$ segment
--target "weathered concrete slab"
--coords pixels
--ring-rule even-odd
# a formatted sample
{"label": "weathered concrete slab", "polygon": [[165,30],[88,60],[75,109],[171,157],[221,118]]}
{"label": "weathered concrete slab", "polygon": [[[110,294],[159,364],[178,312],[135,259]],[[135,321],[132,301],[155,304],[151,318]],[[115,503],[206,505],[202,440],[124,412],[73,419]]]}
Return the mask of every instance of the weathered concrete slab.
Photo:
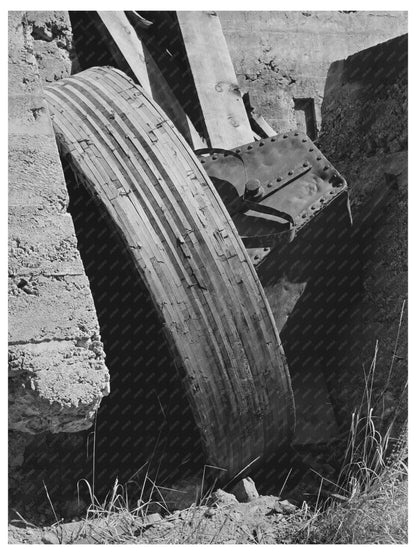
{"label": "weathered concrete slab", "polygon": [[[104,361],[104,355],[92,297],[79,253],[71,216],[67,213],[68,195],[48,110],[43,97],[42,82],[37,62],[40,57],[34,38],[38,37],[46,49],[59,48],[54,38],[60,27],[54,24],[60,17],[43,12],[31,16],[24,12],[9,12],[9,383],[9,428],[14,431],[32,433],[82,430],[90,426],[95,412],[102,398],[109,390],[109,376]],[[14,437],[19,438],[19,445],[23,444],[21,435],[12,434],[11,449],[13,454]],[[43,70],[46,76],[51,69],[45,56]],[[60,68],[63,62],[60,58],[57,62]],[[19,458],[23,450],[19,447]]]}
{"label": "weathered concrete slab", "polygon": [[407,32],[407,12],[393,11],[278,11],[229,11],[219,12],[222,27],[238,78],[241,87],[250,91],[250,97],[253,104],[278,133],[298,127],[304,131],[307,115],[301,102],[296,103],[294,99],[301,101],[309,98],[310,102],[306,111],[314,112],[317,128],[320,128],[322,103],[327,73],[331,63],[376,44]]}

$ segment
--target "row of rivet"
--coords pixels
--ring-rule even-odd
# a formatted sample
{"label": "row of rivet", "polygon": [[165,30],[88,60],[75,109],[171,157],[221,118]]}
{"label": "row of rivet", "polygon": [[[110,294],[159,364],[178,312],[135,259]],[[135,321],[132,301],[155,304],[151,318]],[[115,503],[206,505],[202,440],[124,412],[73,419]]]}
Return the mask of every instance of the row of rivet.
{"label": "row of rivet", "polygon": [[[218,159],[218,155],[212,155],[210,160],[214,160],[214,161]],[[199,161],[203,164],[207,163],[206,162],[206,159],[202,158],[201,157]],[[329,168],[328,164],[323,167],[323,171],[327,171]],[[315,160],[320,161],[322,160],[322,156],[317,156]],[[308,167],[309,163],[304,161],[303,165],[304,167]],[[234,152],[239,153],[242,151],[238,149]],[[310,152],[314,150],[313,148],[309,149]],[[228,154],[224,154],[224,157],[228,156]],[[293,173],[288,172],[289,175],[292,175]],[[253,147],[251,147],[247,149],[249,150]]]}
{"label": "row of rivet", "polygon": [[317,210],[321,210],[324,206],[328,199],[333,196],[336,192],[337,191],[331,190],[313,204],[304,212],[299,215],[300,219],[301,217],[305,224],[305,220],[310,218],[312,215],[312,210],[315,214]]}
{"label": "row of rivet", "polygon": [[[264,141],[270,140],[270,142],[275,142],[277,138],[276,136],[267,139],[263,139],[259,142],[257,146],[260,147],[264,146],[266,144]],[[252,144],[249,144],[246,148],[247,151],[251,150],[254,148]],[[236,153],[240,154],[242,150],[241,148],[238,148],[232,151]],[[219,157],[215,154],[213,154],[209,157],[213,160],[215,160]],[[285,139],[289,137],[288,133],[281,136],[284,140]],[[206,160],[204,158],[200,158],[201,163],[205,163]],[[303,144],[307,142],[307,138],[303,138],[302,140]],[[293,135],[295,136],[299,136],[299,132],[294,132]],[[222,156],[226,157],[229,155],[225,152]],[[308,150],[311,152],[315,149],[311,148]]]}

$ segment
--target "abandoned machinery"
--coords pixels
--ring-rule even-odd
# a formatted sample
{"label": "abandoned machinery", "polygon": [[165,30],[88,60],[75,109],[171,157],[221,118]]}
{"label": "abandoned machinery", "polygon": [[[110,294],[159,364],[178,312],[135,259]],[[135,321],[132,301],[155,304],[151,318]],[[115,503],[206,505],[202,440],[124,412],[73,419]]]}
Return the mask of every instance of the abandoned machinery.
{"label": "abandoned machinery", "polygon": [[[207,462],[225,469],[227,476],[233,476],[256,460],[278,451],[292,439],[295,428],[295,406],[290,377],[276,321],[279,310],[291,315],[284,298],[268,300],[268,287],[258,279],[268,259],[273,259],[270,268],[279,267],[282,246],[296,242],[306,228],[318,220],[325,231],[326,214],[349,215],[347,184],[307,135],[297,131],[254,138],[246,119],[244,123],[252,140],[241,145],[241,134],[218,142],[210,133],[210,117],[205,118],[206,140],[192,141],[167,116],[170,92],[159,102],[129,63],[134,80],[118,69],[110,67],[92,67],[47,87],[46,95],[61,155],[71,166],[77,179],[104,208],[120,234],[149,293],[157,310],[201,436]],[[191,52],[199,54],[192,41],[204,41],[204,49],[220,28],[218,18],[209,11],[209,24],[216,26],[212,38],[202,19],[208,12],[196,12],[192,23],[201,30],[198,37],[186,33],[187,17],[184,12],[178,19],[203,114],[208,114],[204,102],[217,103],[219,116],[227,107],[229,97],[206,99],[200,89],[207,80],[197,78],[205,71],[233,71],[231,64],[193,65]],[[128,61],[126,50],[137,48],[138,34],[120,34],[119,23],[122,12],[101,12],[112,37],[119,36],[119,53]],[[217,48],[209,48],[210,56],[222,56]],[[160,71],[155,74],[161,83],[162,75]],[[239,96],[239,109],[245,110]]]}

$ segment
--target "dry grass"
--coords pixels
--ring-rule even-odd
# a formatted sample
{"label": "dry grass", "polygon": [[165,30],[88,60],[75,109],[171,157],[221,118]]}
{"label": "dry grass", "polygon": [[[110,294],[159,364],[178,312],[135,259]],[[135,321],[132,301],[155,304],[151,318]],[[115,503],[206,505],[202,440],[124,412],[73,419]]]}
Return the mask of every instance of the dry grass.
{"label": "dry grass", "polygon": [[[94,494],[94,486],[84,482],[88,489],[91,503],[85,519],[75,527],[75,533],[70,537],[64,533],[60,523],[56,522],[55,531],[61,543],[74,543],[83,538],[92,539],[91,543],[160,543],[195,544],[218,543],[275,543],[330,544],[407,544],[408,499],[407,484],[407,426],[398,438],[392,438],[396,415],[390,416],[390,421],[385,423],[384,408],[378,411],[373,389],[377,360],[377,344],[369,371],[365,375],[365,388],[360,406],[352,416],[351,425],[343,462],[336,484],[332,483],[334,493],[329,501],[317,500],[314,508],[305,504],[295,514],[274,522],[273,541],[260,528],[250,529],[244,521],[237,522],[228,506],[217,507],[213,514],[209,499],[215,484],[208,490],[205,483],[205,469],[194,503],[179,516],[170,514],[164,498],[164,491],[146,473],[139,498],[132,507],[128,492],[128,484],[124,486],[116,482],[105,500],[99,503]],[[154,516],[155,508],[166,515],[163,519]],[[388,379],[391,378],[393,365],[389,370]]]}
{"label": "dry grass", "polygon": [[381,476],[378,480],[379,484],[373,489],[372,493],[356,495],[345,503],[332,502],[324,511],[315,515],[308,523],[299,539],[299,543],[340,544],[402,544],[407,543],[407,479],[394,481],[389,477],[385,479]]}
{"label": "dry grass", "polygon": [[[360,407],[352,416],[351,426],[343,463],[336,485],[338,492],[331,501],[311,515],[306,523],[299,538],[299,543],[352,544],[407,544],[408,530],[408,478],[407,455],[407,423],[403,428],[399,438],[392,438],[392,432],[397,414],[393,414],[386,424],[384,417],[384,405],[379,412],[381,416],[376,418],[373,406],[377,407],[382,398],[374,399],[373,388],[377,361],[378,345],[376,344],[374,355],[369,371],[365,376],[365,389]],[[387,380],[390,381],[395,357],[395,351]],[[399,326],[399,335],[402,320],[401,316]],[[405,384],[403,394],[408,389]],[[385,430],[380,432],[377,428]]]}

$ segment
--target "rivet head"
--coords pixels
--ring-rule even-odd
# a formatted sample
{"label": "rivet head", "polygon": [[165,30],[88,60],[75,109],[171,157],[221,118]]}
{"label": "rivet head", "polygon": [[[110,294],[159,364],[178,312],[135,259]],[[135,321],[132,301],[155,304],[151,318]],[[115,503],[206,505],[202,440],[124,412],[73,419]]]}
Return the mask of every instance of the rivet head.
{"label": "rivet head", "polygon": [[218,157],[214,155],[213,157],[212,155],[212,160],[216,160],[217,158]]}
{"label": "rivet head", "polygon": [[309,148],[309,152],[313,152],[314,149],[313,148]]}
{"label": "rivet head", "polygon": [[288,175],[293,175],[294,171],[293,173],[293,170],[290,170],[288,173]]}
{"label": "rivet head", "polygon": [[273,187],[272,186],[272,183],[268,183],[267,186],[269,188]]}
{"label": "rivet head", "polygon": [[235,151],[237,154],[241,152],[241,149],[237,148],[239,149],[236,149]]}
{"label": "rivet head", "polygon": [[252,145],[248,145],[247,150],[250,150],[254,147]]}
{"label": "rivet head", "polygon": [[303,165],[303,167],[308,167],[309,164],[306,162],[304,162]]}
{"label": "rivet head", "polygon": [[299,134],[300,133],[296,132],[295,131],[294,136],[298,136]]}
{"label": "rivet head", "polygon": [[276,137],[272,137],[271,140],[271,142],[275,142],[276,141]]}
{"label": "rivet head", "polygon": [[304,137],[302,140],[303,143],[306,143],[307,141],[306,137],[305,139]]}
{"label": "rivet head", "polygon": [[329,169],[329,166],[325,165],[323,169],[324,171]]}
{"label": "rivet head", "polygon": [[319,161],[323,158],[321,156],[317,156],[316,160],[317,159]]}
{"label": "rivet head", "polygon": [[205,159],[201,159],[200,161],[203,165],[204,164],[206,163]]}
{"label": "rivet head", "polygon": [[281,182],[282,180],[282,178],[281,177],[277,177],[276,180],[277,182]]}
{"label": "rivet head", "polygon": [[283,139],[285,139],[289,136],[285,134],[284,136],[283,134]]}
{"label": "rivet head", "polygon": [[260,141],[259,144],[260,148],[262,145],[263,147],[265,143],[262,141]]}

